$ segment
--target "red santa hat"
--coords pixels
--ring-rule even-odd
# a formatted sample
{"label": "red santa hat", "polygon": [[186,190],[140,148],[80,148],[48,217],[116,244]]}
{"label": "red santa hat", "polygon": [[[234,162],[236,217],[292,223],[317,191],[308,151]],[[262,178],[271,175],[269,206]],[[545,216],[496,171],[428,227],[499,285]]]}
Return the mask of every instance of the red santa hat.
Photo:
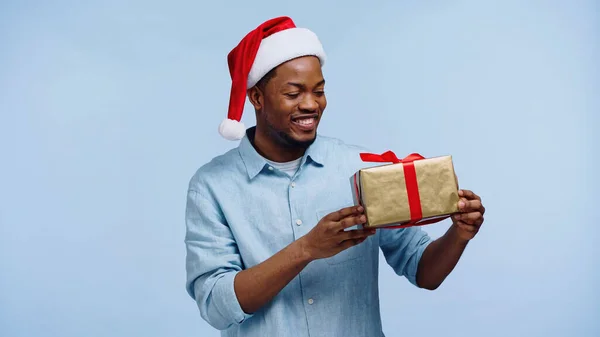
{"label": "red santa hat", "polygon": [[245,134],[246,129],[241,120],[247,93],[247,89],[252,87],[265,75],[272,69],[285,62],[298,57],[312,55],[318,57],[322,67],[325,62],[326,56],[322,45],[315,33],[305,28],[297,28],[291,18],[284,16],[268,20],[247,34],[240,42],[228,55],[228,64],[232,82],[229,105],[228,114],[219,127],[219,134],[228,140],[240,140]]}

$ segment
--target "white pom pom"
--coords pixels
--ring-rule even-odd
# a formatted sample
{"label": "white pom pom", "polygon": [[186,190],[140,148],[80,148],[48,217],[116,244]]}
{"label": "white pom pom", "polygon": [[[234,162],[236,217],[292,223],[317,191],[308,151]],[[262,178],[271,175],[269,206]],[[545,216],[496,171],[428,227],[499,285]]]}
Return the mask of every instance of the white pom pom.
{"label": "white pom pom", "polygon": [[246,128],[243,123],[239,122],[240,121],[233,120],[226,118],[221,123],[219,127],[219,134],[223,137],[229,140],[233,141],[242,139],[245,136]]}

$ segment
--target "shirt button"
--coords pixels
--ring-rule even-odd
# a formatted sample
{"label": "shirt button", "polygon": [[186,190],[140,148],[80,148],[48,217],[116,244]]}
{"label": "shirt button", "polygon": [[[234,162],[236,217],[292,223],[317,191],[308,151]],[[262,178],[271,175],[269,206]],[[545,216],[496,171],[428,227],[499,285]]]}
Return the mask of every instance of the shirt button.
{"label": "shirt button", "polygon": [[298,220],[297,218],[296,223],[299,227],[302,223],[303,222],[299,219]]}
{"label": "shirt button", "polygon": [[272,171],[275,169],[271,166],[270,166],[267,168],[271,171]]}
{"label": "shirt button", "polygon": [[315,301],[311,298],[312,299],[308,299],[308,304],[312,305],[314,302]]}
{"label": "shirt button", "polygon": [[291,185],[292,189],[293,188],[296,186],[295,182],[292,182]]}

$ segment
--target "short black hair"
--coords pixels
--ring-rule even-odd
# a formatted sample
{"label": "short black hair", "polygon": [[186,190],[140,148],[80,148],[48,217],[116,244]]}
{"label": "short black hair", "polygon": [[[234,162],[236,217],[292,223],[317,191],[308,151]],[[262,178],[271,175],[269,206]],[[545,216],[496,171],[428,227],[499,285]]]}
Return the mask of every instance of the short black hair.
{"label": "short black hair", "polygon": [[264,92],[265,90],[265,88],[269,81],[276,76],[276,69],[278,68],[273,68],[258,81],[256,85],[260,90]]}

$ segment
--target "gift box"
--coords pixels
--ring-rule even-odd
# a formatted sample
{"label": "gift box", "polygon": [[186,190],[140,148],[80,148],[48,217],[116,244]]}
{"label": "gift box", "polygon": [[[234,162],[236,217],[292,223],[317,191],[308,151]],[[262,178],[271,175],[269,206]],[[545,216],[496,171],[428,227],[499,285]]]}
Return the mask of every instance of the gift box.
{"label": "gift box", "polygon": [[360,205],[364,206],[367,222],[361,226],[367,228],[399,228],[424,225],[438,222],[447,218],[454,213],[458,212],[458,185],[451,156],[443,156],[431,158],[427,158],[415,153],[410,155],[403,159],[398,159],[393,152],[389,151],[382,154],[360,153],[361,159],[365,162],[385,162],[386,164],[361,169],[350,178],[355,205]]}

